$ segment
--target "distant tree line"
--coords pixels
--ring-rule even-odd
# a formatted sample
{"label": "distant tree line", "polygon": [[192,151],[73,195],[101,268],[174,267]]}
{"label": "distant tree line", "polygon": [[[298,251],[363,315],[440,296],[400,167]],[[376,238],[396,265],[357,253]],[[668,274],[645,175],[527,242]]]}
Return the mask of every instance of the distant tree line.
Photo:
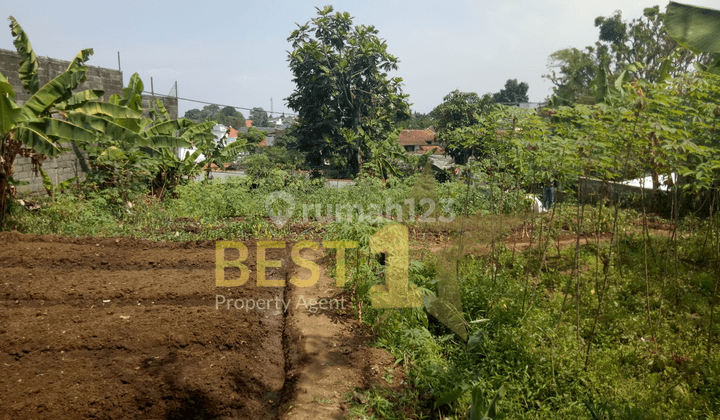
{"label": "distant tree line", "polygon": [[[246,120],[242,113],[235,108],[230,106],[226,106],[222,108],[214,104],[204,106],[202,110],[198,109],[191,109],[186,112],[184,117],[196,122],[215,121],[219,124],[235,128],[246,127]],[[250,112],[248,119],[253,121],[253,126],[258,127],[269,127],[268,114],[262,107],[254,107]]]}

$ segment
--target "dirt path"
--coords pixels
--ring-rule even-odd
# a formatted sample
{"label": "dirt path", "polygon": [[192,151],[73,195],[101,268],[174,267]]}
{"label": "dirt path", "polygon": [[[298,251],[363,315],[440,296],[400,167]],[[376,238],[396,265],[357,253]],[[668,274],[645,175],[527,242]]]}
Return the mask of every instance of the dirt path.
{"label": "dirt path", "polygon": [[[290,347],[295,350],[288,358],[288,382],[290,386],[283,405],[281,418],[290,420],[321,419],[337,419],[345,414],[348,407],[345,397],[355,388],[365,388],[374,384],[386,387],[405,387],[405,377],[401,367],[394,367],[395,358],[384,350],[366,347],[366,343],[371,339],[368,329],[351,316],[352,309],[348,300],[349,296],[335,286],[335,280],[328,276],[321,263],[319,281],[312,287],[289,287],[286,296],[293,302],[288,313],[286,331],[297,344]],[[301,255],[311,261],[320,262],[324,257],[323,252],[306,249]],[[310,276],[310,269],[298,267],[288,274],[307,280]],[[317,301],[314,312],[303,304]],[[321,309],[319,302],[324,301],[325,309]]]}

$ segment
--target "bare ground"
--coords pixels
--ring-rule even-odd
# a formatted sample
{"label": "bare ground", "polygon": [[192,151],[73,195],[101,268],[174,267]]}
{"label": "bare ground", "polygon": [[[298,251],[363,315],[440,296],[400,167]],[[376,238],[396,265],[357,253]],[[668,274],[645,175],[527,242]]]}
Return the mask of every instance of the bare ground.
{"label": "bare ground", "polygon": [[[0,233],[0,417],[5,419],[68,418],[256,418],[336,418],[344,413],[347,403],[342,396],[347,392],[376,383],[392,386],[381,378],[394,378],[392,387],[401,385],[405,376],[388,353],[365,346],[372,334],[351,317],[348,303],[344,309],[310,311],[308,307],[295,305],[301,294],[307,300],[341,296],[323,270],[316,288],[256,287],[256,252],[254,244],[247,242],[250,280],[241,287],[215,288],[215,243],[211,241],[183,243],[155,243],[128,238],[84,239]],[[266,269],[269,279],[285,279],[291,274],[305,275],[290,262],[288,248],[267,250],[267,260],[282,260],[282,267]],[[264,309],[237,309],[237,301],[266,301]],[[271,305],[279,300],[289,302],[287,310]],[[216,305],[220,293],[229,303]],[[307,257],[318,261],[322,254],[315,252]]]}

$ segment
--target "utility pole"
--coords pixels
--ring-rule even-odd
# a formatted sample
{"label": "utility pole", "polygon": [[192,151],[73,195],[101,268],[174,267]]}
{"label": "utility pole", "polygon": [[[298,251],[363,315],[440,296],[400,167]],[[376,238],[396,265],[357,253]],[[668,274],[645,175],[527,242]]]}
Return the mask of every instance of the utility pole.
{"label": "utility pole", "polygon": [[270,115],[272,118],[273,110],[273,98],[271,97],[270,99],[271,103],[271,108]]}

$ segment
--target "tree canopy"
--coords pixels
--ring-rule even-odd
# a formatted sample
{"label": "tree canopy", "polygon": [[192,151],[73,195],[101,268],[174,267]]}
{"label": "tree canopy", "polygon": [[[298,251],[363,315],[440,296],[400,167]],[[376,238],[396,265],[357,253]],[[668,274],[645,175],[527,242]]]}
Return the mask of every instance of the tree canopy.
{"label": "tree canopy", "polygon": [[456,147],[449,140],[449,136],[454,130],[462,128],[476,125],[479,121],[482,115],[490,111],[494,106],[493,96],[487,94],[480,97],[477,93],[471,92],[462,92],[455,90],[444,97],[443,103],[439,105],[429,114],[434,117],[439,131],[440,140],[445,144],[448,151],[455,159],[459,163],[463,163],[470,156],[470,152],[464,148]]}
{"label": "tree canopy", "polygon": [[434,108],[430,115],[436,119],[437,127],[440,131],[450,131],[456,128],[471,126],[477,123],[477,117],[491,108],[493,103],[493,98],[488,93],[481,98],[477,93],[471,92],[461,92],[455,89],[443,98],[443,103]]}
{"label": "tree canopy", "polygon": [[196,122],[201,122],[209,120],[213,120],[220,124],[237,128],[245,126],[245,119],[242,113],[236,110],[234,107],[226,106],[221,109],[218,105],[213,104],[204,106],[202,110],[196,109],[189,110],[185,113],[184,117]]}
{"label": "tree canopy", "polygon": [[267,133],[254,127],[249,127],[247,133],[242,136],[247,139],[248,144],[257,146],[259,143],[267,137]]}
{"label": "tree canopy", "polygon": [[374,26],[354,25],[352,18],[347,12],[334,13],[331,5],[317,11],[318,16],[295,30],[288,39],[293,49],[289,54],[289,64],[294,76],[295,90],[287,99],[289,107],[297,112],[299,125],[295,132],[298,150],[305,152],[309,163],[318,168],[325,161],[333,161],[339,166],[351,167],[353,173],[358,173],[365,159],[372,158],[373,146],[386,138],[391,131],[398,115],[409,114],[409,105],[401,89],[402,78],[388,76],[388,72],[398,69],[398,58],[388,53],[385,41],[378,37],[378,32]]}
{"label": "tree canopy", "polygon": [[255,107],[250,111],[249,118],[253,122],[253,126],[258,127],[269,127],[267,112],[261,107]]}
{"label": "tree canopy", "polygon": [[595,100],[592,84],[597,74],[599,64],[594,47],[586,47],[583,51],[576,48],[568,48],[557,51],[550,55],[548,62],[550,74],[542,75],[553,83],[553,98],[555,105],[588,104],[593,104]]}
{"label": "tree canopy", "polygon": [[668,35],[664,22],[665,14],[660,12],[659,6],[645,8],[641,17],[629,21],[623,20],[621,11],[617,11],[608,17],[598,16],[593,24],[598,28],[598,40],[594,46],[588,46],[583,49],[569,48],[554,52],[549,58],[548,67],[550,74],[543,75],[554,84],[552,101],[555,105],[584,104],[594,104],[602,95],[595,94],[598,87],[613,82],[622,71],[629,69],[633,77],[651,82],[657,81],[665,69],[670,76],[677,76],[690,70],[692,63],[698,58],[704,62],[708,61],[707,55],[697,57],[690,51],[682,47]]}
{"label": "tree canopy", "polygon": [[678,55],[673,56],[673,52],[679,47],[678,43],[669,36],[664,24],[665,14],[660,12],[660,7],[656,6],[645,8],[641,17],[630,21],[623,21],[621,11],[617,11],[610,17],[596,17],[595,26],[599,28],[598,57],[602,66],[608,68],[613,74],[623,70],[627,64],[638,62],[643,63],[643,67],[636,70],[635,76],[651,82],[655,81],[660,75],[663,60],[671,58],[671,74],[675,76],[687,72],[695,59],[695,55],[689,50],[681,48]]}
{"label": "tree canopy", "polygon": [[496,103],[509,104],[514,104],[524,102],[528,102],[529,100],[527,93],[529,86],[528,84],[524,82],[518,83],[517,79],[508,79],[505,84],[504,88],[497,93],[493,93],[493,99]]}

